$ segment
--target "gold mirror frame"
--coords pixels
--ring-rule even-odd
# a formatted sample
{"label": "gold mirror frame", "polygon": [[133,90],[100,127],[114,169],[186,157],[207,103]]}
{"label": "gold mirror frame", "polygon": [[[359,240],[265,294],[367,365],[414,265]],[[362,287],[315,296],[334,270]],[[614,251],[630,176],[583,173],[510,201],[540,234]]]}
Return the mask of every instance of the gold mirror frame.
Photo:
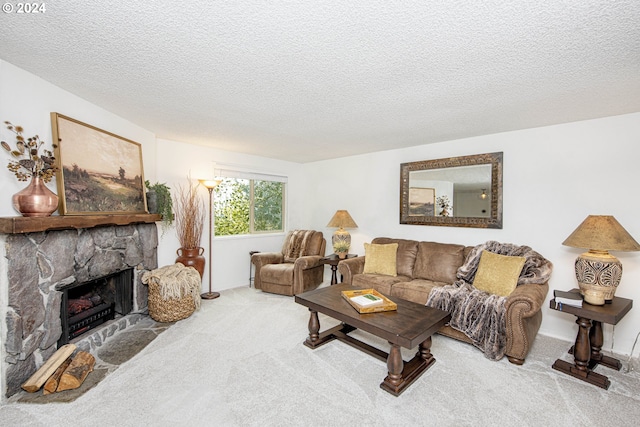
{"label": "gold mirror frame", "polygon": [[[503,152],[490,153],[405,163],[401,164],[400,189],[400,224],[426,225],[502,229],[502,191],[503,169]],[[462,217],[410,215],[409,206],[409,174],[414,171],[433,170],[458,167],[480,165],[491,164],[490,201],[490,213],[488,217]]]}

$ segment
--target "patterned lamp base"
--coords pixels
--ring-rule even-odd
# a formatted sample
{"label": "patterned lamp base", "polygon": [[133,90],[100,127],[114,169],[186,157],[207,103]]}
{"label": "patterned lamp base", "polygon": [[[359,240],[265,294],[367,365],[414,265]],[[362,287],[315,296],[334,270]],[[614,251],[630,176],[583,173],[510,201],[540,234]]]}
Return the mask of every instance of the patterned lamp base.
{"label": "patterned lamp base", "polygon": [[585,302],[594,305],[603,305],[614,298],[615,291],[620,282],[622,274],[622,264],[617,258],[611,255],[606,251],[591,250],[582,254],[576,259],[575,266],[576,277],[579,285],[580,291],[584,298]]}

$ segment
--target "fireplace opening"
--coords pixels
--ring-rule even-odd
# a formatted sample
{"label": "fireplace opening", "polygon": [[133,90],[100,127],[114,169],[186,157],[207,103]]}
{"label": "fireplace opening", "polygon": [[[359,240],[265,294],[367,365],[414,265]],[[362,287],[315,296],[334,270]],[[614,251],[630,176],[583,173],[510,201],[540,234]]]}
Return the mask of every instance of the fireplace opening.
{"label": "fireplace opening", "polygon": [[62,333],[58,343],[58,348],[79,336],[116,317],[116,315],[124,316],[131,312],[133,307],[133,269],[128,269],[112,274],[87,282],[71,284],[59,289],[62,293],[60,316],[61,318]]}

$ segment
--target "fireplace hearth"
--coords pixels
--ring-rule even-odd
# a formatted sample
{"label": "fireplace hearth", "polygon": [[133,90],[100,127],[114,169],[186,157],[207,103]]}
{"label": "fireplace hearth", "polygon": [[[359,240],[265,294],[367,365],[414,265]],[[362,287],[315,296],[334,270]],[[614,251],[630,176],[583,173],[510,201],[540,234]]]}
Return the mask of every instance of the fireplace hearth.
{"label": "fireplace hearth", "polygon": [[[89,228],[36,231],[32,232],[10,231],[0,232],[0,321],[4,323],[3,334],[0,338],[0,377],[3,399],[20,391],[20,385],[57,350],[59,343],[73,340],[79,349],[93,354],[115,333],[137,322],[147,309],[147,287],[141,283],[142,273],[157,268],[157,228],[153,217],[152,222],[123,225],[99,225]],[[93,288],[108,288],[110,293],[89,291],[83,288],[90,283]],[[123,276],[127,286],[120,284],[116,276]],[[33,222],[24,222],[29,228]],[[116,292],[115,287],[125,286]],[[16,227],[24,224],[18,221]]]}

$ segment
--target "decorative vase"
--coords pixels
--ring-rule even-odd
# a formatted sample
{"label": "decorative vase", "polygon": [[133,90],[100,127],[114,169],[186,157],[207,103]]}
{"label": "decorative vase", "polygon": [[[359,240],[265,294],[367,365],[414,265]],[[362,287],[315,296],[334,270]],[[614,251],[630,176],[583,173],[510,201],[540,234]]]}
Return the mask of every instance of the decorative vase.
{"label": "decorative vase", "polygon": [[179,248],[177,251],[178,258],[177,256],[176,262],[180,263],[187,267],[191,266],[195,268],[198,272],[202,278],[204,271],[205,265],[204,248],[199,247],[197,248]]}
{"label": "decorative vase", "polygon": [[49,216],[58,208],[58,196],[46,187],[40,176],[33,176],[29,185],[24,189],[13,195],[12,200],[15,209],[26,217],[42,217]]}
{"label": "decorative vase", "polygon": [[345,259],[347,255],[347,252],[338,252],[337,254],[339,259]]}

